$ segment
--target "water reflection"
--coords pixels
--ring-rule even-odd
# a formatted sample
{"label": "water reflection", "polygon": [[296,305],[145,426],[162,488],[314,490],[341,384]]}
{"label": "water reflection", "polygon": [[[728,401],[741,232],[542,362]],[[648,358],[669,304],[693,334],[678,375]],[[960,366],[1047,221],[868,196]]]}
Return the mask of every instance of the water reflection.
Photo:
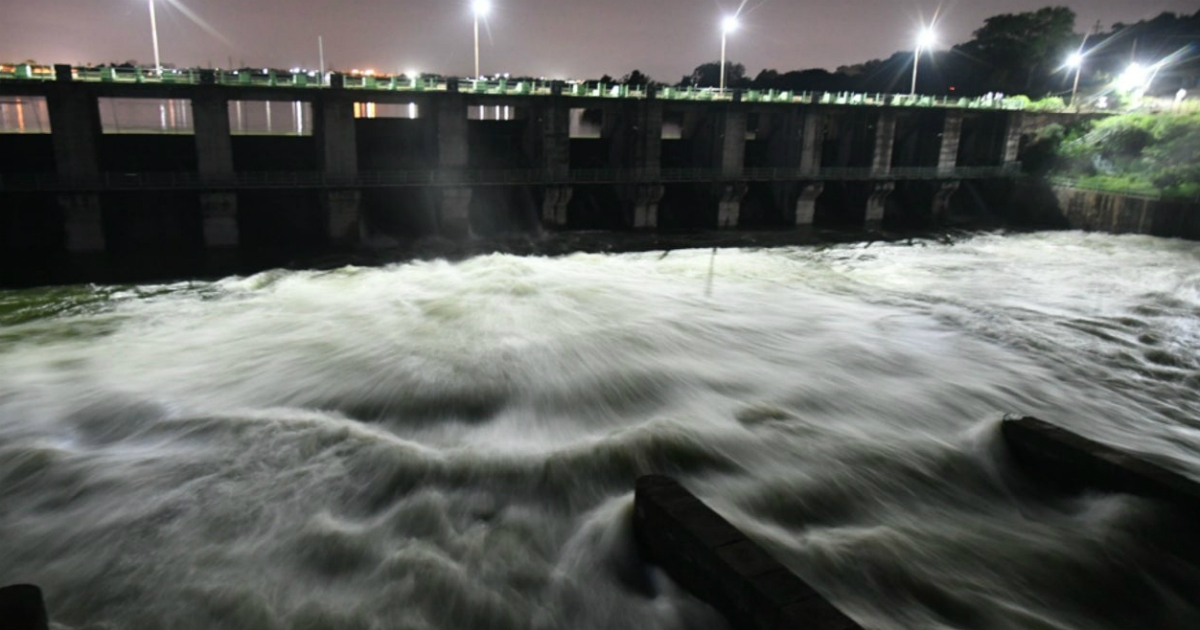
{"label": "water reflection", "polygon": [[104,134],[193,134],[194,130],[191,101],[187,99],[106,98],[97,98],[102,128]]}
{"label": "water reflection", "polygon": [[46,134],[51,133],[50,119],[45,97],[29,96],[0,96],[0,133],[29,134]]}
{"label": "water reflection", "polygon": [[312,136],[312,108],[310,103],[299,101],[229,101],[230,130],[234,135],[277,135]]}

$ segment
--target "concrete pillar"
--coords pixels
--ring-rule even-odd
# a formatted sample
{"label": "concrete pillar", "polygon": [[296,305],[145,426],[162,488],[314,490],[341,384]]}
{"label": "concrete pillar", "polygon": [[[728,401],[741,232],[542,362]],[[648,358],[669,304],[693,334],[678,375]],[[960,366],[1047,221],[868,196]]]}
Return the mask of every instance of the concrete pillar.
{"label": "concrete pillar", "polygon": [[866,212],[865,229],[872,231],[876,231],[880,229],[886,212],[886,203],[887,199],[894,190],[895,186],[895,182],[881,182],[873,185],[873,191],[868,199]]}
{"label": "concrete pillar", "polygon": [[235,192],[205,192],[200,194],[200,201],[203,219],[203,227],[205,246],[210,249],[235,248],[239,245],[239,234],[237,220],[237,197]]}
{"label": "concrete pillar", "polygon": [[234,175],[233,154],[229,120],[228,101],[215,87],[201,86],[196,89],[191,102],[194,125],[198,172],[203,179],[217,181]]}
{"label": "concrete pillar", "polygon": [[435,120],[437,129],[438,163],[443,169],[463,169],[468,166],[469,158],[467,127],[468,122],[465,98],[457,93],[448,93],[435,100],[436,113]]}
{"label": "concrete pillar", "polygon": [[340,90],[326,90],[321,92],[319,100],[314,103],[317,120],[317,142],[323,173],[327,176],[352,178],[358,174],[357,148],[354,112],[354,99]]}
{"label": "concrete pillar", "polygon": [[102,213],[98,195],[91,193],[64,193],[57,196],[57,202],[63,214],[65,223],[65,246],[68,252],[78,254],[101,253],[105,251],[106,243],[103,227]]}
{"label": "concrete pillar", "polygon": [[658,224],[658,207],[666,189],[660,184],[663,117],[662,103],[657,98],[638,101],[627,101],[606,112],[606,126],[608,134],[612,139],[610,150],[610,163],[613,168],[632,170],[637,183],[621,186],[619,192],[623,207],[622,212],[625,226],[635,229],[655,229]]}
{"label": "concrete pillar", "polygon": [[1006,166],[1018,162],[1021,142],[1024,125],[1024,114],[1021,112],[1007,112],[1004,142],[1000,164]]}
{"label": "concrete pillar", "polygon": [[639,173],[639,177],[647,182],[657,180],[661,175],[661,161],[663,122],[663,107],[661,101],[656,99],[637,101],[637,108],[632,131],[634,136],[631,160],[633,166]]}
{"label": "concrete pillar", "polygon": [[658,226],[658,205],[665,192],[665,187],[660,184],[643,184],[635,187],[633,193],[634,197],[632,201],[631,215],[626,223],[635,229],[652,229]]}
{"label": "concrete pillar", "polygon": [[[804,133],[804,122],[798,110],[790,108],[767,117],[764,114],[763,119],[769,121],[767,148],[769,166],[775,168],[799,168],[802,160]],[[762,133],[762,124],[758,132]]]}
{"label": "concrete pillar", "polygon": [[[436,113],[435,119],[438,151],[438,164],[444,173],[450,175],[465,170],[469,163],[466,101],[459,93],[447,93],[435,101]],[[439,232],[446,238],[463,239],[473,236],[468,213],[473,192],[470,187],[458,186],[445,188],[439,192],[438,215]]]}
{"label": "concrete pillar", "polygon": [[945,115],[939,154],[938,167],[939,171],[953,171],[957,166],[957,161],[961,140],[963,120],[963,113],[957,110],[947,109]]}
{"label": "concrete pillar", "polygon": [[[52,143],[58,177],[63,181],[83,183],[97,179],[100,175],[98,153],[101,125],[97,101],[86,85],[69,83],[70,75],[67,71],[55,85],[47,86],[46,96],[52,131]],[[103,253],[106,247],[99,196],[94,193],[64,193],[57,196],[57,203],[63,214],[66,250],[74,254],[88,254]]]}
{"label": "concrete pillar", "polygon": [[[192,104],[198,172],[202,179],[218,187],[225,182],[233,182],[235,174],[229,120],[228,101],[215,87],[201,86],[194,93]],[[239,243],[238,220],[238,198],[234,191],[218,192],[201,192],[200,197],[205,245],[208,250],[229,249],[236,248]]]}
{"label": "concrete pillar", "polygon": [[878,175],[887,174],[891,170],[893,150],[897,123],[895,110],[888,109],[880,112],[875,129],[875,141],[872,162],[872,173]]}
{"label": "concrete pillar", "polygon": [[540,120],[541,134],[538,161],[549,182],[568,182],[570,167],[570,108],[562,97],[554,97],[539,103],[538,116]]}
{"label": "concrete pillar", "polygon": [[811,183],[802,186],[795,208],[795,225],[804,233],[811,232],[815,217],[815,207],[816,201],[824,191],[824,183]]}
{"label": "concrete pillar", "polygon": [[642,181],[651,181],[658,179],[661,172],[663,113],[661,101],[653,99],[617,103],[605,109],[603,137],[609,139],[609,163],[612,168],[634,170]]}
{"label": "concrete pillar", "polygon": [[331,244],[337,246],[353,246],[362,242],[361,202],[361,191],[354,189],[325,190],[323,200],[328,220],[328,233]]}
{"label": "concrete pillar", "polygon": [[718,213],[717,220],[719,229],[730,229],[739,227],[740,215],[740,205],[748,190],[748,186],[744,183],[727,183],[720,187],[718,203]]}
{"label": "concrete pillar", "polygon": [[473,194],[473,189],[466,187],[446,187],[439,191],[440,198],[438,205],[438,225],[440,234],[446,238],[455,239],[466,239],[473,236],[469,214],[470,205]]}
{"label": "concrete pillar", "polygon": [[932,216],[935,221],[941,220],[949,213],[949,202],[953,194],[957,192],[961,185],[961,181],[947,181],[939,183],[939,189],[935,192],[932,205]]}
{"label": "concrete pillar", "polygon": [[817,110],[809,109],[804,112],[803,119],[802,144],[800,162],[800,171],[806,176],[815,176],[821,167],[825,127],[825,115]]}
{"label": "concrete pillar", "polygon": [[343,187],[324,190],[321,199],[327,222],[327,233],[331,244],[335,246],[352,246],[361,243],[361,191],[344,187],[353,185],[358,173],[357,148],[353,99],[340,89],[322,90],[314,104],[315,128],[322,171],[328,183]]}
{"label": "concrete pillar", "polygon": [[746,139],[747,113],[738,106],[731,106],[717,114],[715,140],[715,164],[722,178],[739,179],[743,177]]}
{"label": "concrete pillar", "polygon": [[543,193],[543,202],[542,221],[544,226],[550,228],[561,228],[566,226],[568,221],[567,209],[573,195],[573,189],[569,186],[547,186]]}
{"label": "concrete pillar", "polygon": [[95,179],[100,173],[98,146],[102,129],[97,101],[87,85],[61,82],[47,86],[46,95],[52,133],[52,141],[57,173],[63,180],[85,181]]}

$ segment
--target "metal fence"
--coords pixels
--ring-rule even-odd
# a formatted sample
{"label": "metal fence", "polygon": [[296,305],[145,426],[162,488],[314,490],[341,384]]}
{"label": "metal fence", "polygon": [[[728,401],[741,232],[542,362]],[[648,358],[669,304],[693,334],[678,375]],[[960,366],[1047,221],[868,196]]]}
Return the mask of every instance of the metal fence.
{"label": "metal fence", "polygon": [[439,169],[358,173],[353,175],[340,175],[317,172],[247,172],[224,176],[205,176],[195,173],[110,173],[88,178],[66,178],[51,174],[0,174],[0,190],[17,191],[120,190],[188,190],[412,187],[417,186],[477,186],[735,182],[870,181],[950,180],[1004,178],[1020,176],[1019,164],[1000,167],[969,167],[949,169],[933,167],[907,167],[884,170],[865,168],[827,168],[812,172],[789,168],[751,168],[735,174],[707,168],[645,169],[582,169],[561,173],[532,169],[492,170],[447,170]]}

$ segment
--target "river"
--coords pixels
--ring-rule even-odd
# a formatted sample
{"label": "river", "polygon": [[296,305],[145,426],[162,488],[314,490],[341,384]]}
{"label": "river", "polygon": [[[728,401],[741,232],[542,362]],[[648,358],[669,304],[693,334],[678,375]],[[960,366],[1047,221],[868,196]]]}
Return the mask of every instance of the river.
{"label": "river", "polygon": [[52,619],[64,628],[445,629],[723,628],[715,613],[637,562],[630,531],[633,481],[642,472],[669,472],[774,553],[864,626],[872,629],[1105,630],[1200,628],[1200,568],[1144,534],[1166,515],[1149,501],[1116,495],[1059,496],[1035,491],[1007,459],[996,425],[1007,414],[1037,415],[1200,478],[1200,244],[1151,237],[1059,233],[971,236],[963,240],[541,258],[503,255],[318,272],[279,271],[217,281],[135,286],[84,286],[0,292],[0,584],[31,581],[44,587]]}

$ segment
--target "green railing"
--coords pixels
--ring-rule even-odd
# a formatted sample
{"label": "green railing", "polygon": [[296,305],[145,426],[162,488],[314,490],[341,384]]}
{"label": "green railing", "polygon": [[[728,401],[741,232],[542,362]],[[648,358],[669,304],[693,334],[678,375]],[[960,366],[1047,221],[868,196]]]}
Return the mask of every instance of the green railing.
{"label": "green railing", "polygon": [[931,167],[904,167],[881,171],[868,168],[828,168],[808,172],[793,168],[751,168],[735,175],[710,168],[638,169],[579,169],[560,174],[534,169],[488,170],[428,170],[365,172],[353,175],[334,175],[317,172],[254,172],[215,177],[189,173],[110,173],[91,178],[65,178],[50,174],[0,174],[0,190],[24,191],[177,189],[181,190],[230,189],[357,188],[422,186],[622,184],[651,183],[698,183],[718,181],[754,182],[826,181],[887,181],[985,179],[1015,177],[1020,175],[1019,164],[1001,167],[969,167],[950,169]]}
{"label": "green railing", "polygon": [[1130,183],[1122,184],[1105,183],[1064,177],[1049,177],[1045,179],[1051,186],[1105,193],[1118,194],[1124,196],[1141,198],[1153,200],[1160,200],[1164,198],[1162,191],[1148,186],[1136,186]]}
{"label": "green railing", "polygon": [[[926,107],[1005,110],[1023,110],[1029,102],[1022,98],[962,98],[898,94],[837,92],[797,92],[773,90],[727,90],[723,92],[710,88],[659,87],[653,90],[654,98],[676,101],[740,101],[755,103],[778,103],[889,107]],[[200,84],[206,71],[199,69],[165,69],[160,73],[145,67],[71,68],[74,81],[125,84]],[[264,70],[212,70],[214,84],[230,86],[259,87],[314,88],[330,87],[317,72]],[[347,74],[337,78],[345,89],[369,91],[436,92],[447,90],[447,82],[441,79],[418,77]],[[458,90],[465,93],[516,96],[550,95],[555,91],[553,82],[540,80],[516,81],[502,78],[490,80],[457,79]],[[652,90],[648,87],[598,83],[568,82],[561,83],[561,94],[570,97],[637,99],[650,98]],[[18,65],[0,65],[0,80],[53,81],[56,77],[53,66]]]}

